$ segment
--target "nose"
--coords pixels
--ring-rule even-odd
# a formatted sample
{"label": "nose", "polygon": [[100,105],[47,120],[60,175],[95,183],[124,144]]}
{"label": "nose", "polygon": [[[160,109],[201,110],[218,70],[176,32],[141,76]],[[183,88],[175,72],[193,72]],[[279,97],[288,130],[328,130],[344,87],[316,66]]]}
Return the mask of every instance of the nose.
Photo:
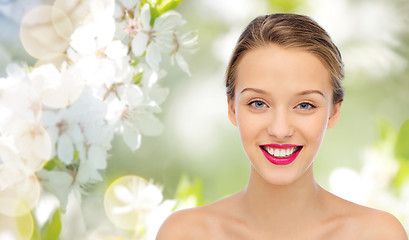
{"label": "nose", "polygon": [[285,110],[282,110],[278,111],[274,111],[271,116],[267,131],[269,135],[273,137],[277,140],[284,140],[290,137],[294,134],[294,129],[291,123],[290,118]]}

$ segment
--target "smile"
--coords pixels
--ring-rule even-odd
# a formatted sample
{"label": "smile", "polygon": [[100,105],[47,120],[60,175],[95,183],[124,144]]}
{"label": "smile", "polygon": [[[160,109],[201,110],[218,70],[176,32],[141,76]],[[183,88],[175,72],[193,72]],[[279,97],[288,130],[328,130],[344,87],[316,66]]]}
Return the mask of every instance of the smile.
{"label": "smile", "polygon": [[274,144],[271,144],[267,145],[261,145],[260,148],[266,158],[272,163],[276,165],[287,165],[293,162],[296,158],[300,152],[303,147],[299,145],[293,145],[289,144],[281,145]]}

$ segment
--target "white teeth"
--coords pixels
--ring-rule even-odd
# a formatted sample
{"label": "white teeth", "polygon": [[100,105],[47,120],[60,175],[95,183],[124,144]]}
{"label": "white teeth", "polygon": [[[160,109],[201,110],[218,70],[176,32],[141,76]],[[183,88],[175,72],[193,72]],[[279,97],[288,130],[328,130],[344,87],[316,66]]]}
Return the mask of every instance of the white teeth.
{"label": "white teeth", "polygon": [[269,147],[264,147],[265,150],[271,155],[275,157],[283,158],[286,157],[290,156],[295,153],[295,152],[297,149],[296,147],[292,147],[284,149],[281,149]]}

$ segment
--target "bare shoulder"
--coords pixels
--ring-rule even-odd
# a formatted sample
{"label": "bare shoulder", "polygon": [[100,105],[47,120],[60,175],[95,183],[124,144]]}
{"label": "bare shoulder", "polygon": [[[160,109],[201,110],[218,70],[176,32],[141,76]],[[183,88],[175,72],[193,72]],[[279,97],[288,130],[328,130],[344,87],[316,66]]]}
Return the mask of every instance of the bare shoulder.
{"label": "bare shoulder", "polygon": [[[178,211],[170,215],[164,222],[159,230],[157,235],[156,240],[164,240],[162,239],[171,240],[176,239],[180,240],[187,239],[199,239],[199,236],[202,236],[205,228],[203,225],[203,217],[200,215],[204,215],[203,211],[197,208],[190,209],[186,209]],[[201,221],[198,219],[202,219]]]}
{"label": "bare shoulder", "polygon": [[408,240],[408,236],[403,226],[397,218],[393,215],[389,213],[382,211],[368,208],[367,213],[361,216],[362,225],[365,232],[365,236],[368,236],[368,239],[380,240],[385,239],[404,240]]}
{"label": "bare shoulder", "polygon": [[233,202],[229,196],[228,198],[220,200],[210,204],[195,208],[181,210],[174,213],[169,216],[162,225],[157,235],[156,240],[161,240],[165,239],[167,240],[200,239],[214,239],[219,238],[220,234],[219,227],[223,226],[223,222],[227,218],[229,218],[229,209]]}
{"label": "bare shoulder", "polygon": [[338,210],[339,219],[344,233],[349,233],[347,234],[350,238],[378,240],[390,239],[399,240],[408,240],[408,236],[403,226],[395,216],[387,212],[359,205],[337,197],[337,204],[335,205]]}
{"label": "bare shoulder", "polygon": [[408,237],[402,225],[396,217],[389,213],[379,210],[354,203],[339,197],[325,190],[324,189],[322,196],[322,201],[323,205],[329,214],[327,220],[323,222],[321,230],[322,236],[326,236],[321,239],[354,239],[387,240],[391,239],[398,240],[408,240]]}

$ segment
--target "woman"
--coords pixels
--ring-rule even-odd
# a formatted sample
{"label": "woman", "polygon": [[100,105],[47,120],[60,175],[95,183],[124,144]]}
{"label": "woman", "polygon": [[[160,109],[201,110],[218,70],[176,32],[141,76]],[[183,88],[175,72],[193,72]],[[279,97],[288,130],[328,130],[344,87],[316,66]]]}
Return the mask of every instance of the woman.
{"label": "woman", "polygon": [[159,231],[157,239],[285,239],[392,239],[399,240],[408,239],[405,231],[397,219],[390,214],[358,205],[342,199],[321,188],[314,179],[312,164],[327,130],[337,124],[344,93],[341,83],[343,76],[343,65],[339,51],[325,31],[316,22],[305,16],[290,14],[276,14],[257,17],[247,27],[240,37],[233,54],[226,73],[226,82],[229,119],[239,130],[243,148],[251,163],[250,179],[247,186],[239,192],[221,200],[201,207],[176,212],[167,219]]}

